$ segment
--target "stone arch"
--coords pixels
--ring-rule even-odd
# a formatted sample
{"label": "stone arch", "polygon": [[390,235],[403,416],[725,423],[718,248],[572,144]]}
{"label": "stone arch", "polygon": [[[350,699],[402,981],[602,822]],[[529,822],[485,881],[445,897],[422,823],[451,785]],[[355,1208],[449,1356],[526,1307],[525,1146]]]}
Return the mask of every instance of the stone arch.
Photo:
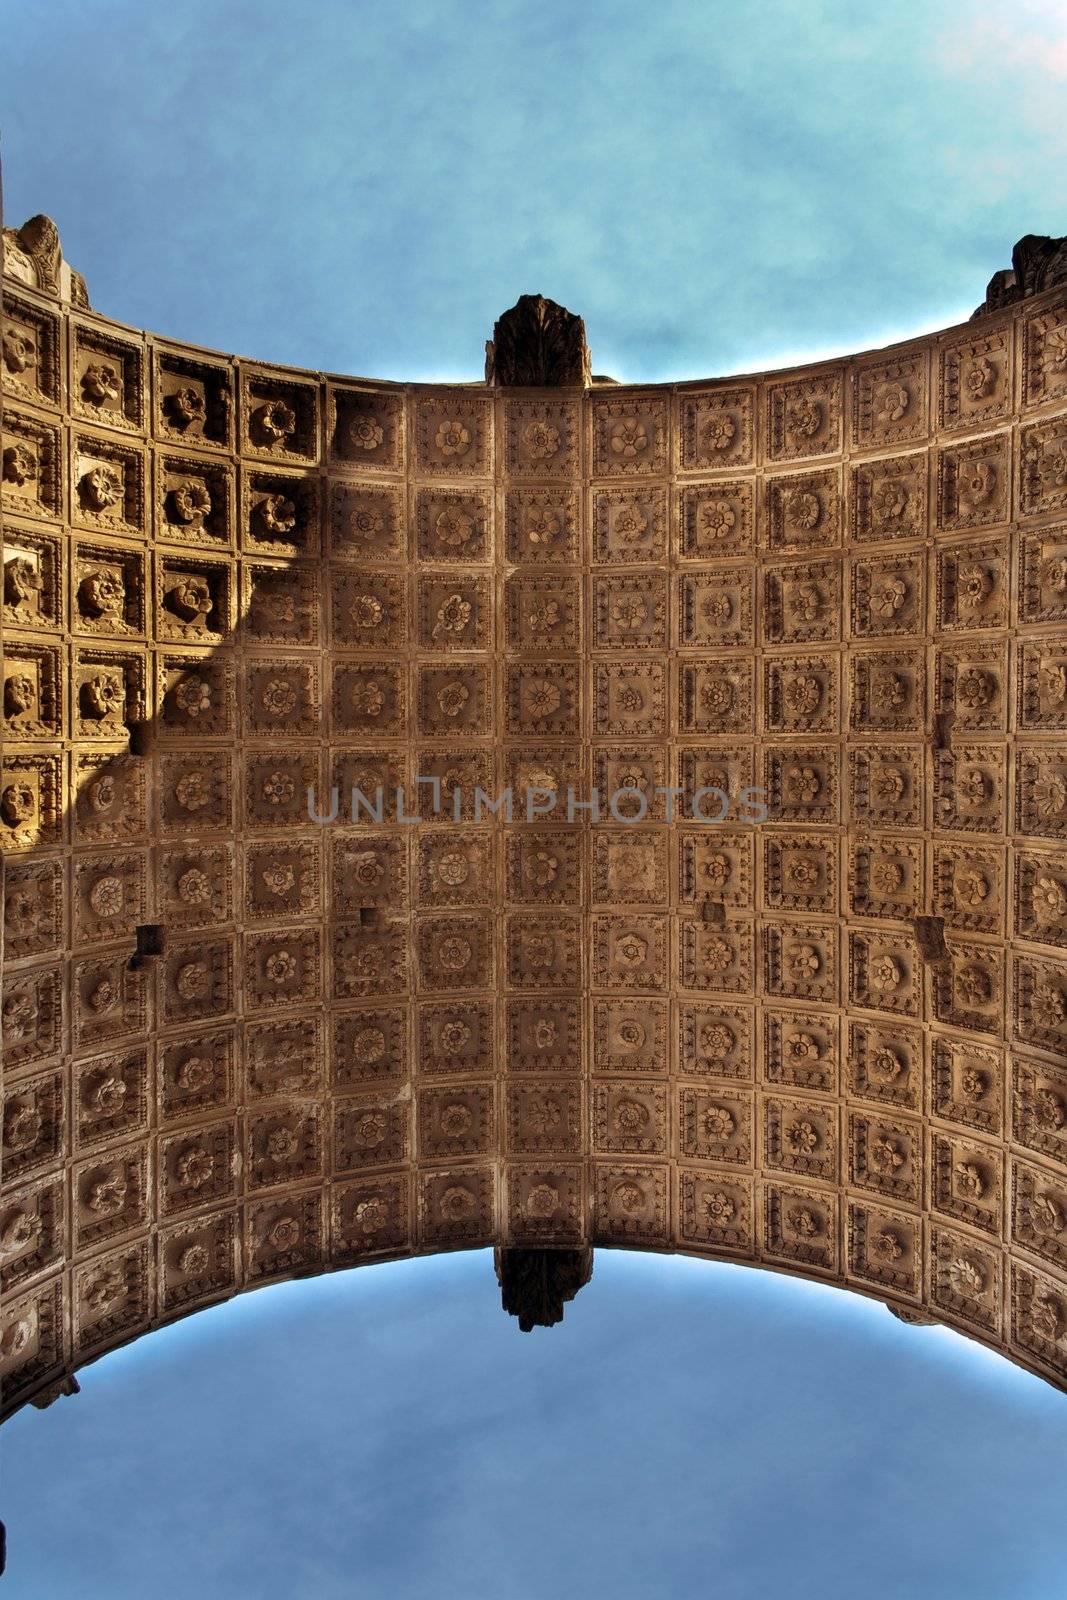
{"label": "stone arch", "polygon": [[[671,385],[621,386],[592,378],[579,320],[533,296],[498,323],[484,385],[391,384],[264,366],[139,332],[94,313],[46,227],[5,234],[3,395],[5,1033],[0,1358],[5,1411],[62,1390],[86,1360],[195,1308],[277,1278],[449,1248],[581,1253],[596,1245],[683,1252],[761,1265],[872,1294],[908,1318],[944,1321],[1062,1386],[1067,1348],[1067,488],[1067,293],[1033,241],[972,322],[883,350],[787,371]],[[424,816],[312,822],[305,789],[402,788]],[[556,791],[552,809],[475,817],[474,789]],[[461,794],[459,821],[425,814],[433,784]],[[622,794],[601,821],[564,803],[568,784],[580,805]],[[693,799],[718,789],[728,798],[719,823]]]}

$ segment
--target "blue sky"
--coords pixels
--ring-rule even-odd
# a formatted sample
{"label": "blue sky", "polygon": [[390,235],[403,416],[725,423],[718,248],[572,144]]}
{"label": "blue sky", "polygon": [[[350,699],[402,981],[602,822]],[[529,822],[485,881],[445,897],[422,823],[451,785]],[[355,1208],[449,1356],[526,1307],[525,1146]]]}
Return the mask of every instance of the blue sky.
{"label": "blue sky", "polygon": [[1,0],[6,63],[2,124],[8,221],[42,209],[53,215],[99,309],[136,325],[265,359],[392,378],[477,377],[493,318],[522,292],[542,291],[586,316],[596,369],[629,380],[708,375],[826,350],[863,347],[969,315],[1021,232],[1060,232],[1067,137],[1067,15],[1060,0],[901,0],[880,8],[862,0],[354,0],[180,0],[166,5],[127,0]]}
{"label": "blue sky", "polygon": [[740,1267],[600,1250],[591,1281],[556,1328],[525,1335],[501,1312],[488,1251],[378,1267],[261,1290],[134,1344],[84,1371],[82,1395],[18,1414],[5,1428],[8,1600],[188,1600],[436,1600],[451,1592],[509,1600],[710,1596],[730,1600],[850,1600],[867,1591],[889,1600],[1063,1600],[1062,1495],[1067,1398],[945,1329],[905,1327],[875,1302]]}
{"label": "blue sky", "polygon": [[[863,0],[633,0],[350,3],[0,0],[5,66],[1,127],[7,222],[49,211],[99,310],[139,326],[262,358],[388,378],[477,378],[494,317],[521,293],[540,290],[585,315],[596,369],[630,381],[702,376],[879,344],[968,316],[1021,233],[1065,231],[1067,19],[1061,0],[906,0],[878,9]],[[849,1600],[867,1588],[891,1600],[1058,1600],[1063,1593],[1062,1494],[1067,1398],[944,1330],[905,1328],[874,1304],[770,1275],[606,1252],[562,1327],[525,1338],[500,1311],[488,1257],[456,1256],[281,1286],[191,1319],[88,1368],[81,1397],[20,1415],[4,1430],[4,1512],[10,1531],[9,1597],[259,1600],[432,1600],[454,1587],[507,1600],[590,1594]]]}

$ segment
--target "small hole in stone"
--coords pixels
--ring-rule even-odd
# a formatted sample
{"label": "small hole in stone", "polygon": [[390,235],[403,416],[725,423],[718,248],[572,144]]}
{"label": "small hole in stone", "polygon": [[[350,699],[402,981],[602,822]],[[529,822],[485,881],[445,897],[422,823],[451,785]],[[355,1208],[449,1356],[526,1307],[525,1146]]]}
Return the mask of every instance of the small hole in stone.
{"label": "small hole in stone", "polygon": [[129,963],[131,969],[135,970],[141,967],[148,961],[164,955],[164,925],[150,924],[148,925],[138,925],[135,930],[136,938],[136,949]]}
{"label": "small hole in stone", "polygon": [[147,758],[151,753],[153,742],[153,725],[149,720],[145,719],[129,724],[129,750],[134,757]]}
{"label": "small hole in stone", "polygon": [[948,961],[949,955],[944,932],[944,918],[940,916],[918,916],[913,923],[916,940],[921,956],[927,964],[940,965]]}

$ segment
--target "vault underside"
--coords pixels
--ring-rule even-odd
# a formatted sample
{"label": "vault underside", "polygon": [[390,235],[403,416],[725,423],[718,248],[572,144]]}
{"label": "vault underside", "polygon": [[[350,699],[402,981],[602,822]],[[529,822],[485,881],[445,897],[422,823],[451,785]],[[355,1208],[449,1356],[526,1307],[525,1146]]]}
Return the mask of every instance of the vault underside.
{"label": "vault underside", "polygon": [[261,1282],[451,1248],[673,1250],[767,1266],[872,1294],[913,1318],[942,1320],[1062,1385],[1067,1371],[1067,289],[1020,297],[940,335],[813,367],[692,384],[630,387],[589,380],[539,387],[397,385],[264,366],[140,333],[95,314],[61,258],[23,231],[7,237],[3,355],[4,723],[4,1088],[0,1367],[6,1410],[60,1391],[78,1365],[150,1328]]}

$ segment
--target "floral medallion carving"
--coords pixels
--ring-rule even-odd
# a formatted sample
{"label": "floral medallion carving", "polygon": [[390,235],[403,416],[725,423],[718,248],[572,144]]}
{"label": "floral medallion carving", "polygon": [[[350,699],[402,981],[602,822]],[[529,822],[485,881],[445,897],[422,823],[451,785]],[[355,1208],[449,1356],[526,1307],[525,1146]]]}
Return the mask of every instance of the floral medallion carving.
{"label": "floral medallion carving", "polygon": [[1067,387],[1067,316],[1062,307],[1053,305],[1023,321],[1023,365],[1022,385],[1024,404],[1035,405],[1060,398]]}
{"label": "floral medallion carving", "polygon": [[522,736],[575,736],[579,729],[579,668],[573,662],[553,660],[535,663],[507,663],[505,696],[508,732]]}
{"label": "floral medallion carving", "polygon": [[679,944],[680,980],[683,988],[700,991],[743,994],[750,992],[753,979],[753,930],[750,922],[738,920],[719,925],[700,921],[682,921],[678,927]]}
{"label": "floral medallion carving", "polygon": [[607,830],[596,835],[593,841],[593,901],[599,903],[666,903],[668,898],[668,855],[666,838],[658,831],[643,832],[628,828],[624,831]]}
{"label": "floral medallion carving", "polygon": [[[419,643],[425,650],[450,651],[488,648],[491,635],[491,604],[489,582],[486,577],[428,575],[419,578],[417,600]],[[562,623],[564,619],[558,616],[556,621]],[[404,643],[402,634],[397,642]]]}
{"label": "floral medallion carving", "polygon": [[493,1026],[492,1006],[487,1002],[459,1001],[419,1006],[417,1025],[417,1062],[419,1071],[452,1075],[484,1074],[490,1070]]}
{"label": "floral medallion carving", "polygon": [[838,1182],[838,1147],[837,1114],[834,1108],[816,1101],[784,1100],[774,1097],[765,1099],[762,1104],[763,1158],[765,1167],[834,1183]]}
{"label": "floral medallion carving", "polygon": [[668,632],[668,594],[666,575],[627,575],[594,578],[594,644],[601,647],[631,650],[666,648]]}
{"label": "floral medallion carving", "polygon": [[616,989],[659,990],[665,988],[667,977],[667,927],[665,918],[616,914],[593,918],[591,930],[593,953],[593,983],[596,988]]}
{"label": "floral medallion carving", "polygon": [[539,487],[526,489],[509,489],[505,502],[506,544],[508,561],[524,564],[549,564],[572,563],[576,555],[580,517],[578,495],[573,489]]}
{"label": "floral medallion carving", "polygon": [[1008,435],[993,435],[986,439],[955,447],[946,447],[939,451],[937,516],[939,528],[945,531],[994,525],[1007,520],[1011,512],[1011,462],[1010,439]]}
{"label": "floral medallion carving", "polygon": [[573,832],[539,829],[531,833],[522,827],[508,832],[506,843],[506,863],[509,899],[521,904],[576,904],[580,902],[582,886],[580,837]]}
{"label": "floral medallion carving", "polygon": [[763,1195],[763,1249],[770,1258],[799,1265],[809,1271],[836,1272],[839,1255],[839,1215],[837,1197],[830,1193],[777,1183],[766,1183]]}
{"label": "floral medallion carving", "polygon": [[726,567],[698,573],[683,573],[678,580],[679,643],[708,649],[730,646],[754,647],[754,615],[752,575],[734,568]]}
{"label": "floral medallion carving", "polygon": [[[224,737],[234,732],[237,712],[234,663],[225,657],[167,654],[156,658],[159,677],[157,693],[162,703],[161,735],[178,740],[208,739]],[[96,708],[101,692],[100,686],[89,680],[84,696],[88,714]],[[113,705],[101,720],[117,720],[121,705],[116,687]]]}
{"label": "floral medallion carving", "polygon": [[922,844],[905,839],[887,836],[850,844],[848,893],[851,912],[860,917],[882,917],[901,922],[919,914],[924,888],[924,854]]}
{"label": "floral medallion carving", "polygon": [[828,1022],[817,1014],[768,1008],[764,1013],[763,1066],[765,1080],[772,1083],[829,1093],[835,1092],[837,1087],[837,1030],[835,1022]]}
{"label": "floral medallion carving", "polygon": [[335,736],[342,738],[348,735],[389,737],[403,732],[406,724],[406,684],[404,671],[392,662],[359,664],[345,662],[333,666],[331,717]]}
{"label": "floral medallion carving", "polygon": [[405,526],[401,488],[388,484],[335,483],[331,484],[328,522],[329,551],[332,558],[370,562],[394,562],[402,559],[405,549]]}
{"label": "floral medallion carving", "polygon": [[695,1170],[686,1168],[678,1174],[679,1225],[682,1238],[691,1246],[746,1253],[753,1251],[754,1208],[750,1180],[739,1181],[712,1170]]}
{"label": "floral medallion carving", "polygon": [[425,1243],[444,1246],[490,1242],[493,1236],[494,1178],[489,1170],[475,1165],[457,1169],[423,1171],[418,1178],[418,1207],[420,1240]]}
{"label": "floral medallion carving", "polygon": [[973,631],[1005,628],[1008,620],[1009,558],[1006,542],[1001,540],[987,540],[937,550],[936,601],[939,625],[942,631]]}
{"label": "floral medallion carving", "polygon": [[704,392],[682,392],[679,398],[679,453],[681,469],[686,472],[713,471],[752,464],[754,456],[755,418],[755,392],[748,387],[723,387]]}
{"label": "floral medallion carving", "polygon": [[662,1001],[634,997],[628,1000],[599,1000],[595,1002],[594,1017],[593,1072],[598,1073],[632,1074],[637,1073],[664,1074],[667,1070],[668,1031],[666,1004]]}
{"label": "floral medallion carving", "polygon": [[232,547],[235,535],[235,493],[232,468],[197,457],[166,456],[158,458],[156,472],[156,514],[160,524],[160,537],[177,544],[222,548]]}
{"label": "floral medallion carving", "polygon": [[[506,1105],[506,1139],[508,1151],[518,1156],[573,1156],[580,1153],[582,1146],[582,1086],[576,1081],[557,1077],[550,1080],[528,1079],[508,1086]],[[548,1197],[530,1194],[528,1198],[535,1211],[548,1209]],[[558,1209],[558,1198],[552,1205],[553,1213]]]}
{"label": "floral medallion carving", "polygon": [[922,1291],[922,1238],[917,1219],[907,1213],[867,1204],[849,1203],[846,1222],[848,1270],[852,1276],[867,1284],[882,1286],[912,1299],[919,1299]]}
{"label": "floral medallion carving", "polygon": [[751,1081],[754,1069],[753,1018],[751,1010],[745,1006],[704,1002],[699,1004],[683,1003],[679,1010],[678,1067],[683,1076],[726,1080]]}
{"label": "floral medallion carving", "polygon": [[941,1311],[971,1327],[990,1332],[997,1330],[1000,1314],[1000,1261],[988,1249],[974,1242],[968,1237],[934,1226],[931,1230],[931,1267],[930,1298]]}
{"label": "floral medallion carving", "polygon": [[540,1243],[567,1243],[582,1238],[582,1180],[580,1170],[574,1166],[553,1161],[550,1165],[511,1164],[507,1174],[509,1233],[514,1240]]}
{"label": "floral medallion carving", "polygon": [[401,1251],[410,1244],[412,1223],[408,1178],[382,1175],[376,1178],[335,1185],[332,1194],[331,1255],[339,1263],[354,1262],[382,1252],[391,1253]]}
{"label": "floral medallion carving", "polygon": [[669,1169],[663,1165],[620,1165],[598,1162],[594,1169],[594,1242],[629,1244],[664,1242],[667,1238],[669,1205]]}
{"label": "floral medallion carving", "polygon": [[404,402],[400,395],[384,390],[362,390],[339,385],[329,385],[327,402],[327,426],[331,456],[350,470],[364,469],[394,471],[402,468],[404,447]]}
{"label": "floral medallion carving", "polygon": [[850,495],[850,530],[853,538],[861,544],[921,537],[927,532],[927,457],[924,452],[900,457],[858,463],[852,467]]}
{"label": "floral medallion carving", "polygon": [[459,563],[482,562],[492,557],[492,514],[488,497],[482,493],[427,489],[417,491],[416,518],[419,555],[424,559],[442,562]]}
{"label": "floral medallion carving", "polygon": [[667,1129],[667,1092],[665,1087],[653,1083],[617,1081],[597,1084],[594,1088],[593,1111],[593,1149],[598,1152],[649,1156],[666,1155]]}
{"label": "floral medallion carving", "polygon": [[[666,726],[666,692],[668,677],[666,663],[660,660],[643,661],[639,664],[597,663],[594,667],[594,725],[597,735],[626,738],[663,734]],[[632,616],[623,597],[618,603],[620,611]],[[641,604],[641,610],[648,612],[648,597]]]}
{"label": "floral medallion carving", "polygon": [[606,396],[593,398],[593,474],[600,477],[662,474],[666,471],[668,462],[669,418],[668,403],[659,397],[635,395],[631,399],[619,400]]}
{"label": "floral medallion carving", "polygon": [[507,1061],[509,1071],[524,1073],[564,1072],[577,1073],[583,1065],[582,1028],[578,1005],[572,1000],[546,997],[533,1000],[509,1000],[506,1006]]}
{"label": "floral medallion carving", "polygon": [[4,314],[2,328],[2,377],[5,390],[36,404],[56,405],[60,404],[60,322],[53,313],[14,292],[9,282],[4,291]]}
{"label": "floral medallion carving", "polygon": [[714,661],[682,661],[679,670],[680,721],[684,731],[722,736],[731,733],[741,734],[751,727],[754,696],[752,660],[734,658]]}
{"label": "floral medallion carving", "polygon": [[941,426],[947,428],[978,427],[1010,415],[1012,408],[1012,328],[1008,325],[984,332],[982,336],[949,343],[940,352],[939,409]]}
{"label": "floral medallion carving", "polygon": [[243,448],[251,453],[295,461],[314,462],[318,456],[318,400],[316,387],[305,382],[280,378],[268,373],[246,368],[241,373],[240,411]]}
{"label": "floral medallion carving", "polygon": [[842,382],[840,373],[830,372],[816,377],[768,383],[765,397],[768,458],[775,461],[829,454],[840,450],[842,442]]}
{"label": "floral medallion carving", "polygon": [[147,465],[141,451],[122,442],[79,432],[73,441],[72,486],[72,517],[82,525],[139,539],[145,538],[147,500],[146,491]]}
{"label": "floral medallion carving", "polygon": [[165,348],[157,348],[155,354],[156,432],[162,439],[181,439],[199,448],[230,449],[233,443],[233,382],[228,367]]}
{"label": "floral medallion carving", "polygon": [[652,486],[646,489],[635,487],[625,490],[593,489],[593,552],[595,561],[620,565],[663,560],[666,553],[668,536],[668,511],[666,490]]}
{"label": "floral medallion carving", "polygon": [[507,981],[512,988],[547,990],[573,988],[581,985],[581,964],[578,920],[563,913],[532,914],[516,913],[508,918],[506,926],[506,959]]}
{"label": "floral medallion carving", "polygon": [[762,582],[762,628],[764,639],[770,643],[798,643],[839,639],[841,631],[840,573],[835,563],[828,561],[808,561],[764,568]]}
{"label": "floral medallion carving", "polygon": [[191,1022],[224,1014],[233,1008],[233,950],[231,942],[224,937],[213,936],[188,943],[175,943],[174,949],[168,949],[162,976],[162,1005],[164,1018],[172,1022]]}
{"label": "floral medallion carving", "polygon": [[830,470],[776,477],[767,481],[763,531],[763,543],[772,551],[819,549],[835,546],[840,542],[841,524],[841,492],[838,472]]}
{"label": "floral medallion carving", "polygon": [[489,938],[490,924],[486,918],[475,916],[420,918],[418,925],[419,986],[428,990],[452,990],[481,989],[489,983],[493,966],[493,953]]}
{"label": "floral medallion carving", "polygon": [[125,431],[143,431],[146,387],[144,346],[75,320],[71,326],[71,407],[76,415]]}
{"label": "floral medallion carving", "polygon": [[851,631],[858,637],[875,637],[916,634],[921,632],[925,619],[925,593],[923,552],[916,552],[890,557],[867,557],[853,563],[851,579]]}
{"label": "floral medallion carving", "polygon": [[506,468],[510,475],[541,478],[572,477],[578,465],[580,429],[579,404],[569,400],[548,401],[510,400],[505,405],[506,427]]}
{"label": "floral medallion carving", "polygon": [[853,435],[855,444],[862,450],[924,438],[928,428],[927,401],[927,357],[924,350],[892,361],[862,366],[856,371],[853,388]]}
{"label": "floral medallion carving", "polygon": [[310,475],[256,470],[242,473],[240,522],[242,545],[249,552],[286,557],[317,556],[319,549],[318,481]]}
{"label": "floral medallion carving", "polygon": [[493,444],[492,429],[493,410],[490,403],[458,390],[454,395],[446,393],[419,401],[415,408],[416,471],[435,476],[486,476],[489,472]]}
{"label": "floral medallion carving", "polygon": [[763,931],[764,984],[768,993],[836,1004],[838,980],[837,932],[831,924],[783,923],[767,925]]}
{"label": "floral medallion carving", "polygon": [[679,533],[679,553],[682,558],[706,561],[751,554],[755,547],[755,507],[753,485],[747,480],[729,481],[683,487],[678,493],[676,514]]}

